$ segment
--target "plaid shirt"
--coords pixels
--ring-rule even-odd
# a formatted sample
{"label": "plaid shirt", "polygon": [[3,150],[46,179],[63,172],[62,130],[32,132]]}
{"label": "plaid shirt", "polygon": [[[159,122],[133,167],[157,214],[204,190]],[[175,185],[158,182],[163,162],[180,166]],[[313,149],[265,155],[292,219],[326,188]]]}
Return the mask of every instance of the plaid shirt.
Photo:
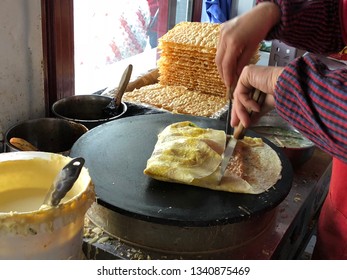
{"label": "plaid shirt", "polygon": [[275,91],[275,104],[278,114],[300,131],[320,148],[340,160],[347,162],[347,68],[331,70],[313,53],[327,54],[341,51],[346,44],[343,40],[344,32],[344,23],[343,14],[347,16],[344,12],[342,1],[334,0],[317,0],[313,1],[291,0],[279,0],[274,2],[280,6],[282,14],[280,23],[271,30],[266,39],[278,39],[288,44],[312,53],[296,59],[287,65],[279,78]]}

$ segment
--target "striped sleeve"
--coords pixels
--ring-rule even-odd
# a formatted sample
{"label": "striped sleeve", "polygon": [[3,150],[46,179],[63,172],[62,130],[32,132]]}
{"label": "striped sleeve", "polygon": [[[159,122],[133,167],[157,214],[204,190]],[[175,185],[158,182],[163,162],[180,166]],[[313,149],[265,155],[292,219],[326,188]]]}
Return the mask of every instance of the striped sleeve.
{"label": "striped sleeve", "polygon": [[[303,0],[272,0],[269,2],[273,2],[279,5],[282,14],[280,23],[274,27],[268,35],[267,40],[278,39],[288,44],[297,48],[312,52],[324,54],[340,52],[345,45],[343,40],[341,22],[340,20],[341,12],[340,2],[345,0],[317,0],[313,1]],[[267,0],[256,0],[257,4]]]}
{"label": "striped sleeve", "polygon": [[310,54],[293,61],[287,65],[279,78],[275,91],[275,105],[278,113],[286,120],[300,131],[320,148],[343,161],[347,163],[347,69],[345,68],[334,70],[330,70],[321,62],[317,56]]}

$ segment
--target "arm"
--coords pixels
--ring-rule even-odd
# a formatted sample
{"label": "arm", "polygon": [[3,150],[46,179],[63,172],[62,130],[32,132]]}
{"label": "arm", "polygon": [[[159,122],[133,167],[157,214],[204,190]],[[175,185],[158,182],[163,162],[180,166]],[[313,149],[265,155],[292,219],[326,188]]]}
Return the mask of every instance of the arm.
{"label": "arm", "polygon": [[[258,88],[267,93],[267,105],[274,105],[280,115],[316,144],[320,148],[346,162],[347,162],[347,69],[330,70],[313,55],[307,55],[293,61],[284,68],[251,66],[244,67],[235,90],[232,115],[232,126],[236,125],[241,120],[245,126],[249,125],[249,118],[245,108],[259,112],[259,106],[253,101],[249,99],[249,92],[254,88]],[[330,1],[326,0],[305,1],[279,0],[277,4],[281,5],[278,22],[271,27],[267,39],[274,38],[283,39],[304,49],[312,49],[318,52],[333,52],[341,49],[344,45],[342,33],[345,29],[339,26],[345,25],[343,14],[339,16],[339,2],[335,0]],[[311,14],[311,10],[306,7],[312,4],[322,4],[321,9],[328,9],[325,14],[316,7],[317,12],[328,17],[321,26],[315,20],[316,16]],[[229,64],[230,67],[239,66],[240,54],[245,54],[244,50],[237,52],[233,51],[235,64]],[[220,58],[216,57],[216,63],[220,65],[228,65],[224,60],[225,50],[221,49]],[[319,32],[322,36],[304,35],[312,29],[321,28]],[[235,43],[239,40],[234,35],[238,33],[224,33],[232,37]],[[254,25],[244,33],[252,34],[256,29]],[[308,14],[299,11],[299,4]],[[238,18],[242,23],[245,15]],[[227,36],[222,40],[222,44],[226,42]],[[275,7],[272,15],[277,15]],[[226,27],[233,27],[230,22]],[[281,20],[284,16],[286,21]],[[224,78],[226,72],[222,73]],[[276,4],[265,1],[269,4]],[[258,6],[266,4],[262,3]]]}
{"label": "arm", "polygon": [[227,87],[231,87],[239,76],[244,66],[248,64],[251,57],[262,39],[278,39],[298,48],[318,53],[333,53],[342,50],[345,45],[342,34],[347,33],[347,16],[344,17],[343,9],[347,9],[347,0],[316,0],[312,1],[304,0],[274,0],[270,1],[258,0],[256,6],[248,12],[227,22],[222,25],[217,49],[216,62],[218,70]]}
{"label": "arm", "polygon": [[333,156],[337,157],[347,163],[347,68],[334,70],[330,70],[313,55],[307,55],[290,63],[282,72],[275,87],[275,106],[279,115],[299,130],[319,147]]}
{"label": "arm", "polygon": [[[321,149],[347,163],[347,67],[331,70],[313,54],[309,54],[293,61],[285,67],[268,67],[251,65],[244,68],[240,76],[234,95],[231,126],[236,126],[240,120],[246,127],[250,125],[250,120],[246,108],[249,108],[256,112],[260,111],[259,106],[249,97],[249,93],[256,87],[267,94],[265,105],[261,110],[261,114],[266,113],[268,106],[274,106],[281,117],[300,131],[309,139],[315,143]],[[257,120],[252,117],[252,121]]]}
{"label": "arm", "polygon": [[[347,69],[330,70],[313,55],[308,55],[291,62],[280,74],[274,90],[274,96],[275,106],[279,115],[299,130],[319,147],[330,154],[346,162],[347,158],[347,87]],[[347,0],[340,0],[323,0],[307,1],[279,0],[275,2],[281,6],[281,22],[271,30],[266,39],[277,38],[296,47],[318,53],[328,53],[340,51],[346,45],[347,15]]]}
{"label": "arm", "polygon": [[270,1],[262,0],[257,0],[257,4],[267,2],[272,2],[277,4],[281,11],[281,15],[279,23],[273,27],[266,37],[267,40],[278,39],[292,46],[315,53],[331,53],[341,51],[345,45],[342,34],[343,28],[343,15],[341,12],[345,0],[317,0],[313,1],[301,0],[274,0]]}
{"label": "arm", "polygon": [[275,3],[266,2],[258,5],[246,13],[222,24],[217,49],[216,58],[215,60],[219,73],[227,87],[231,87],[236,81],[244,66],[248,64],[251,58],[259,47],[259,44],[267,34],[280,20],[280,9]]}

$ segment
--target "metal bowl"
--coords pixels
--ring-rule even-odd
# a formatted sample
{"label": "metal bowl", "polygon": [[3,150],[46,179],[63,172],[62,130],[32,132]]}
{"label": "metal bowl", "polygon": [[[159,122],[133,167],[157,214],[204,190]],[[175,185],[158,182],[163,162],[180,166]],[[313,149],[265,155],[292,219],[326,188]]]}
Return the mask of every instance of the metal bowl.
{"label": "metal bowl", "polygon": [[97,95],[76,95],[61,99],[55,102],[52,107],[52,112],[56,117],[80,123],[84,125],[89,129],[91,129],[99,125],[107,122],[121,117],[127,110],[127,105],[123,102],[121,102],[121,107],[118,113],[114,116],[109,114],[104,111],[105,107],[112,101],[112,97]]}
{"label": "metal bowl", "polygon": [[313,142],[304,137],[301,133],[291,126],[282,124],[281,125],[271,126],[272,125],[255,126],[250,129],[257,133],[266,138],[277,146],[283,149],[284,152],[294,167],[299,167],[311,158],[315,150],[315,146]]}
{"label": "metal bowl", "polygon": [[14,137],[23,139],[31,143],[41,151],[45,152],[60,153],[66,155],[68,155],[72,146],[78,138],[89,130],[84,125],[63,119],[55,118],[39,118],[25,121],[11,127],[5,134],[5,151],[8,152],[20,151],[10,143],[10,139]]}

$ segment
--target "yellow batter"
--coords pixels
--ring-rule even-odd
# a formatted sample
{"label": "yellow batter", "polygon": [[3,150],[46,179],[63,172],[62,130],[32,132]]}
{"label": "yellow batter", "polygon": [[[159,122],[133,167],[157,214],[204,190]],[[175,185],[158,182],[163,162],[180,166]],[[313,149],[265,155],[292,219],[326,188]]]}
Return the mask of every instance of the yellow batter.
{"label": "yellow batter", "polygon": [[[10,190],[5,192],[1,192],[0,199],[0,212],[25,212],[36,211],[41,207],[43,202],[46,195],[47,190],[42,188],[32,188],[28,189],[18,189]],[[70,198],[68,195],[62,199],[61,203],[68,200]]]}
{"label": "yellow batter", "polygon": [[[47,160],[41,159],[40,158],[28,160],[16,160],[0,162],[0,212],[4,213],[13,212],[28,212],[38,210],[41,206],[47,193],[55,178],[65,164],[58,157],[56,161],[49,162],[49,166],[47,166]],[[78,193],[80,189],[75,190],[73,188],[61,202],[61,203],[68,200]]]}

